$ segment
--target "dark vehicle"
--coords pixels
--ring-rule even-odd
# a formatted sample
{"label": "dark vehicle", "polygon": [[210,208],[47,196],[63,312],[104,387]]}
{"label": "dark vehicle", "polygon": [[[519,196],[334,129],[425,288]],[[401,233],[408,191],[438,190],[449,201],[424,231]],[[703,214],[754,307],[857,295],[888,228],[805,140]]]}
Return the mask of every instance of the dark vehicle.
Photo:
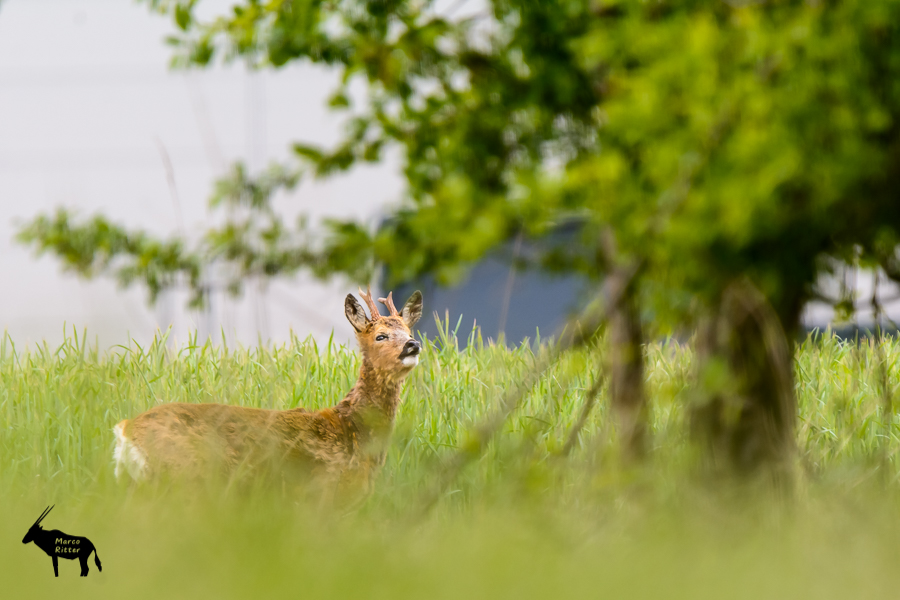
{"label": "dark vehicle", "polygon": [[68,535],[58,530],[45,531],[39,526],[41,522],[54,507],[48,507],[29,529],[23,540],[23,545],[32,542],[52,558],[55,576],[58,577],[58,558],[60,557],[71,560],[79,559],[81,567],[81,577],[87,576],[89,571],[88,564],[89,555],[93,552],[95,563],[99,571],[103,571],[99,557],[93,544],[88,538]]}

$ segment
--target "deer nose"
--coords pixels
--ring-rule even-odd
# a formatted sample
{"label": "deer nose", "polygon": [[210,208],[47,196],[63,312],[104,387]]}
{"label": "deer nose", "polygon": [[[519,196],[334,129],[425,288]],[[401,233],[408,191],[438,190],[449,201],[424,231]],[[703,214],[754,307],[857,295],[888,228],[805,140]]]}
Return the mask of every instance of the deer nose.
{"label": "deer nose", "polygon": [[418,354],[421,349],[421,344],[417,340],[411,339],[405,343],[403,350],[403,355],[409,355]]}

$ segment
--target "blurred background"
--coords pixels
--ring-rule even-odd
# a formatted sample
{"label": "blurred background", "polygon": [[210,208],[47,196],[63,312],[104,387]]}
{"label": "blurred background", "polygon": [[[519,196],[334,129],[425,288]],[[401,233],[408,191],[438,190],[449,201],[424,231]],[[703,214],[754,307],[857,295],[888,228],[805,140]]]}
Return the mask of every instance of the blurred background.
{"label": "blurred background", "polygon": [[[8,282],[0,300],[0,325],[16,341],[59,343],[63,338],[63,324],[85,329],[104,347],[133,339],[145,341],[172,324],[176,337],[184,341],[190,329],[247,343],[263,340],[286,340],[292,328],[300,336],[351,338],[343,313],[343,297],[352,289],[346,281],[324,283],[300,277],[272,282],[265,291],[249,285],[240,299],[218,292],[205,310],[188,310],[184,294],[166,292],[150,307],[144,289],[123,290],[107,278],[88,281],[61,272],[59,263],[49,256],[36,260],[31,250],[14,242],[15,225],[61,205],[75,209],[82,217],[100,210],[116,221],[164,235],[180,228],[199,233],[208,225],[206,207],[214,181],[237,159],[256,169],[288,154],[291,142],[299,138],[326,144],[336,141],[342,119],[327,111],[325,102],[338,77],[321,68],[306,66],[251,72],[242,65],[190,71],[171,71],[165,37],[173,29],[168,19],[150,14],[146,6],[123,0],[14,0],[3,3],[0,15],[0,266]],[[385,205],[397,199],[401,187],[396,162],[387,160],[376,167],[363,167],[344,177],[305,185],[280,199],[287,209],[312,215],[377,219]],[[203,9],[220,10],[229,2],[208,2]]]}
{"label": "blurred background", "polygon": [[[328,110],[327,101],[339,78],[327,68],[305,64],[253,71],[240,62],[201,69],[173,70],[168,67],[172,52],[163,40],[174,30],[169,18],[150,14],[146,5],[120,0],[5,0],[0,17],[0,266],[8,281],[0,301],[0,326],[19,342],[62,341],[64,325],[86,330],[104,348],[133,338],[143,342],[170,325],[177,339],[186,339],[188,332],[245,343],[286,340],[292,330],[298,335],[349,340],[341,299],[357,285],[341,275],[324,282],[305,275],[276,278],[264,285],[248,281],[238,298],[214,289],[204,309],[188,309],[186,292],[165,290],[153,306],[140,286],[125,290],[109,279],[84,280],[64,271],[52,256],[36,259],[31,249],[14,241],[15,228],[37,215],[64,205],[83,218],[99,211],[127,227],[138,227],[163,236],[180,231],[197,238],[210,223],[206,205],[215,181],[237,160],[253,171],[289,156],[291,142],[302,140],[327,146],[338,141],[346,116]],[[477,322],[491,338],[503,331],[512,343],[540,331],[554,333],[576,307],[586,283],[576,275],[554,276],[539,272],[518,272],[511,259],[530,250],[510,240],[449,287],[438,286],[433,278],[413,281],[397,288],[400,297],[421,286],[426,293],[426,317],[420,327],[434,335],[433,311],[467,327]],[[401,196],[403,183],[398,156],[387,153],[380,163],[365,163],[339,177],[304,182],[296,189],[279,192],[275,200],[282,214],[355,219],[376,226]],[[803,313],[804,328],[825,328],[835,314],[828,303],[810,303]],[[855,282],[860,299],[872,296],[872,273],[854,269],[841,273]],[[879,291],[888,320],[900,316],[896,288],[884,283]],[[197,19],[227,11],[229,1],[212,1],[198,5]],[[871,310],[863,305],[854,322],[866,326],[872,323]],[[834,293],[842,282],[837,278],[822,284]],[[479,3],[472,2],[461,13],[477,11]]]}

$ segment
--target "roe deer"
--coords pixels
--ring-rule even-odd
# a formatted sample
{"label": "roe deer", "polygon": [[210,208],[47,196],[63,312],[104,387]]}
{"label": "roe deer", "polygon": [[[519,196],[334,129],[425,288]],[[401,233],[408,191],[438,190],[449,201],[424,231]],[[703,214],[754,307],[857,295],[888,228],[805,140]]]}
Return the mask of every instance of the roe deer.
{"label": "roe deer", "polygon": [[347,488],[349,492],[369,492],[373,473],[383,464],[400,398],[401,384],[419,360],[421,344],[412,337],[411,329],[422,315],[422,294],[416,290],[399,313],[393,303],[392,294],[379,299],[389,310],[389,315],[381,316],[371,294],[360,294],[369,307],[370,319],[351,293],[345,298],[345,315],[355,330],[362,356],[359,378],[347,395],[336,406],[312,412],[305,409],[271,410],[208,403],[202,404],[174,403],[160,405],[115,426],[116,446],[114,453],[116,477],[125,469],[135,480],[165,475],[199,476],[217,472],[232,476],[239,470],[255,473],[262,469],[281,478],[290,474],[307,474],[325,484],[326,495]]}
{"label": "roe deer", "polygon": [[53,508],[52,506],[45,509],[42,514],[29,529],[23,540],[23,545],[32,542],[52,558],[55,576],[58,577],[58,558],[60,557],[71,560],[78,559],[80,563],[82,577],[87,576],[89,571],[88,562],[90,555],[94,552],[94,559],[98,570],[102,571],[102,566],[99,557],[93,544],[88,538],[68,535],[58,530],[45,531],[40,525],[41,522]]}

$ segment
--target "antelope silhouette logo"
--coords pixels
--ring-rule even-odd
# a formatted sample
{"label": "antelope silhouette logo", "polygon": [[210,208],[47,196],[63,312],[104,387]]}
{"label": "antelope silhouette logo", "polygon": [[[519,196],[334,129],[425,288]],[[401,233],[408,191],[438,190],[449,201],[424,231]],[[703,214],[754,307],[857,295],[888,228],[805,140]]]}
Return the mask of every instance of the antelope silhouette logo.
{"label": "antelope silhouette logo", "polygon": [[58,557],[73,560],[77,558],[80,562],[81,568],[81,576],[86,577],[89,571],[88,564],[89,555],[93,552],[95,563],[99,571],[103,571],[99,557],[93,544],[88,538],[68,535],[58,530],[45,531],[40,524],[54,506],[46,509],[30,528],[23,540],[23,545],[32,542],[52,558],[55,576],[58,577]]}

